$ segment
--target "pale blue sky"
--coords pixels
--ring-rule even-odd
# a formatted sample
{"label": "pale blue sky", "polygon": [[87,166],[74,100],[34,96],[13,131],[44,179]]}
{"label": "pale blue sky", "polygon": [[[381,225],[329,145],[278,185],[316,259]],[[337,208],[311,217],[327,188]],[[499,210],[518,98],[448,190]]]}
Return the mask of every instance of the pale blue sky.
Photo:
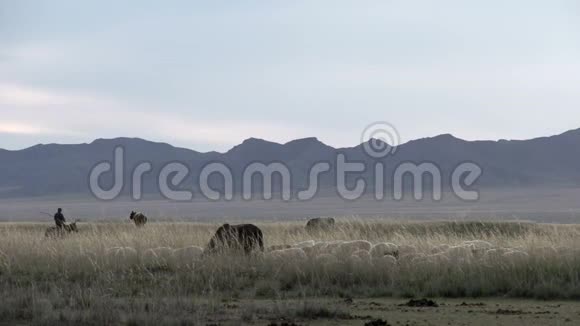
{"label": "pale blue sky", "polygon": [[58,1],[0,0],[0,148],[17,149],[40,143],[73,143],[120,136],[139,137],[200,150],[225,150],[251,136],[282,142],[312,135],[333,146],[355,146],[365,125],[378,120],[387,120],[398,128],[403,141],[447,132],[466,139],[530,138],[580,128],[580,1],[402,1]]}

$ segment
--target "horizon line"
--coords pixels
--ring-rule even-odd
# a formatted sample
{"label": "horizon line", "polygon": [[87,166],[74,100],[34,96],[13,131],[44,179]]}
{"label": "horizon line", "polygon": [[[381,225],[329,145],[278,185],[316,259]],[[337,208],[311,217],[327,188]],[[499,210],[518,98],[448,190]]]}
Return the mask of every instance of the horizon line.
{"label": "horizon line", "polygon": [[[138,140],[151,143],[158,144],[168,145],[177,149],[187,150],[203,154],[215,153],[224,154],[241,145],[250,140],[256,140],[278,145],[283,146],[296,141],[312,139],[319,142],[325,146],[338,150],[352,149],[361,146],[364,142],[358,144],[350,147],[335,147],[320,141],[318,137],[314,136],[293,139],[284,143],[268,140],[263,138],[251,137],[247,138],[223,152],[213,150],[203,152],[190,148],[172,145],[171,143],[164,141],[157,141],[139,137],[131,136],[120,136],[112,138],[94,138],[91,142],[71,143],[40,143],[19,149],[13,149],[15,150],[0,148],[0,151],[15,152],[24,151],[35,147],[42,146],[58,145],[63,146],[88,145],[92,144],[98,141],[111,141],[125,139],[134,140]],[[414,139],[395,145],[398,147],[417,141],[436,138],[446,136],[465,142],[493,142],[497,143],[502,142],[515,142],[530,141],[547,138],[561,136],[573,132],[580,131],[580,127],[575,129],[571,129],[560,133],[524,139],[508,139],[500,138],[496,140],[487,139],[467,140],[456,136],[450,133],[444,133],[432,136],[428,136]],[[380,139],[372,138],[379,140],[384,141]]]}

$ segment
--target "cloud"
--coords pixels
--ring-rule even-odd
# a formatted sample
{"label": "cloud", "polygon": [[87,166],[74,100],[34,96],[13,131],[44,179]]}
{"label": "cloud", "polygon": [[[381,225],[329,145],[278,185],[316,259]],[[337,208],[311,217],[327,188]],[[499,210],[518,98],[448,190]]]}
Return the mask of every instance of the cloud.
{"label": "cloud", "polygon": [[[178,6],[117,4],[113,13],[108,6],[80,4],[74,1],[46,2],[43,6],[20,1],[12,3],[0,37],[0,111],[5,130],[29,136],[18,145],[37,141],[87,141],[101,137],[135,136],[198,149],[225,149],[248,137],[259,137],[280,142],[313,135],[332,146],[355,146],[365,125],[383,119],[395,124],[405,140],[449,132],[465,138],[528,138],[578,127],[580,120],[577,108],[580,103],[580,46],[575,2],[527,2],[522,0],[506,3],[499,1],[478,5],[457,3],[384,1],[362,5],[342,1],[265,3],[240,6],[232,5],[189,3]],[[40,136],[55,132],[68,132],[77,138]]]}
{"label": "cloud", "polygon": [[13,83],[0,83],[0,106],[11,108],[3,113],[3,120],[0,124],[0,133],[33,136],[53,135],[74,136],[81,141],[90,141],[95,138],[127,136],[171,142],[172,144],[195,147],[201,145],[213,150],[225,150],[246,138],[257,137],[279,142],[285,142],[298,138],[316,135],[316,130],[284,123],[264,120],[238,120],[197,118],[193,115],[178,114],[167,112],[158,108],[145,110],[143,105],[136,103],[128,103],[113,98],[94,95],[68,92],[17,85]]}
{"label": "cloud", "polygon": [[252,137],[263,138],[268,140],[282,143],[290,141],[298,138],[316,135],[316,131],[308,128],[268,121],[254,121],[202,120],[186,119],[169,116],[169,117],[156,114],[151,114],[145,118],[159,137],[169,137],[181,141],[210,144],[218,147],[224,149],[228,146],[236,144],[242,140]]}
{"label": "cloud", "polygon": [[41,127],[26,123],[11,122],[7,122],[3,121],[4,122],[0,122],[0,133],[14,134],[21,135],[31,135],[52,134],[61,134],[62,132],[57,130]]}
{"label": "cloud", "polygon": [[68,96],[59,95],[48,91],[7,84],[0,84],[0,105],[7,106],[31,106],[54,105],[65,105],[78,102],[79,98]]}

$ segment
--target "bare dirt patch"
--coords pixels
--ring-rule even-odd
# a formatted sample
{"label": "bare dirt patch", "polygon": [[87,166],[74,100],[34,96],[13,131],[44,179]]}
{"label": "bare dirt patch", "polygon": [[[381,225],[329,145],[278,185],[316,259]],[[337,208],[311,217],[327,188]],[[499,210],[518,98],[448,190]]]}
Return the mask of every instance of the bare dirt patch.
{"label": "bare dirt patch", "polygon": [[404,304],[401,304],[400,307],[421,308],[437,308],[440,306],[435,301],[427,299],[419,299],[417,300],[413,299]]}

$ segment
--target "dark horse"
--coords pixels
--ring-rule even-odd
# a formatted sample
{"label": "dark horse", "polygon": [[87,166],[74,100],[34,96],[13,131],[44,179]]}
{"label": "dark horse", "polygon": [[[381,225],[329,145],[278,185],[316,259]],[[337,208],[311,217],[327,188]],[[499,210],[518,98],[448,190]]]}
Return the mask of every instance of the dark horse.
{"label": "dark horse", "polygon": [[144,214],[135,212],[136,211],[132,211],[130,215],[130,220],[132,220],[135,224],[138,227],[142,227],[146,224],[148,219],[147,218]]}
{"label": "dark horse", "polygon": [[257,250],[264,251],[263,234],[261,230],[256,226],[251,224],[233,225],[225,224],[219,228],[208,244],[208,251],[211,252],[222,251],[230,249],[235,250],[243,250],[246,254],[250,254],[253,251]]}
{"label": "dark horse", "polygon": [[60,237],[73,232],[77,233],[78,231],[76,224],[76,220],[75,222],[68,224],[64,224],[62,228],[60,228],[55,226],[47,228],[45,233],[45,237],[53,238]]}
{"label": "dark horse", "polygon": [[306,226],[306,230],[309,231],[324,231],[332,229],[335,225],[335,219],[333,218],[315,218],[308,221]]}

